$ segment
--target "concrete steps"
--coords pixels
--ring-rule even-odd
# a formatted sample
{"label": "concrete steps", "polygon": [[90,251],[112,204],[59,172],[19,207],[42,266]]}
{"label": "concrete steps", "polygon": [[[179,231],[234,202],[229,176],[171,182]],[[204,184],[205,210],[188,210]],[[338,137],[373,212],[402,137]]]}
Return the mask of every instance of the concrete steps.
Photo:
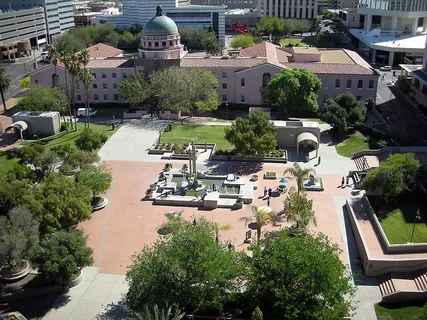
{"label": "concrete steps", "polygon": [[236,202],[236,199],[220,198],[219,197],[218,204],[218,208],[232,208]]}
{"label": "concrete steps", "polygon": [[390,274],[387,273],[376,277],[379,284],[380,291],[382,295],[383,296],[395,293],[396,291],[392,278],[391,279]]}
{"label": "concrete steps", "polygon": [[364,171],[370,168],[370,167],[365,156],[359,156],[361,157],[353,158],[354,163],[355,161],[356,168],[360,171]]}
{"label": "concrete steps", "polygon": [[426,291],[427,289],[427,274],[426,270],[421,270],[423,271],[420,271],[413,273],[414,279],[414,281],[419,291]]}

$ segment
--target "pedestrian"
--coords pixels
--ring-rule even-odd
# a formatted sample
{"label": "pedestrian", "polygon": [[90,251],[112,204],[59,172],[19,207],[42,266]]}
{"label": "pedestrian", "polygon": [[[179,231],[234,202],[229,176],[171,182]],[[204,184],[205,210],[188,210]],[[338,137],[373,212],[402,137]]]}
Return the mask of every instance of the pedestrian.
{"label": "pedestrian", "polygon": [[268,188],[268,197],[270,198],[272,194],[272,189],[270,188]]}
{"label": "pedestrian", "polygon": [[321,161],[321,156],[319,156],[318,159],[318,165],[320,165]]}
{"label": "pedestrian", "polygon": [[345,182],[345,178],[343,176],[342,179],[341,187],[343,187]]}
{"label": "pedestrian", "polygon": [[267,199],[267,206],[270,206],[270,195]]}
{"label": "pedestrian", "polygon": [[265,185],[264,190],[264,197],[266,197],[267,193],[267,188]]}

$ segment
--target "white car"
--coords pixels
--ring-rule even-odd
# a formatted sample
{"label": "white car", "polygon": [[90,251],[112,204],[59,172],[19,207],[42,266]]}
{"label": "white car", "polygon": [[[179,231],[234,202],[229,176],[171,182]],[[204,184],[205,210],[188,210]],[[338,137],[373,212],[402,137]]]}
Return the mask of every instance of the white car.
{"label": "white car", "polygon": [[[77,115],[78,117],[82,117],[88,115],[91,117],[95,117],[97,115],[97,111],[92,109],[93,108],[87,108],[89,109],[83,108],[79,108],[77,111]],[[87,109],[87,114],[86,112]]]}
{"label": "white car", "polygon": [[383,71],[392,71],[392,66],[383,66],[385,67],[381,67],[380,70]]}

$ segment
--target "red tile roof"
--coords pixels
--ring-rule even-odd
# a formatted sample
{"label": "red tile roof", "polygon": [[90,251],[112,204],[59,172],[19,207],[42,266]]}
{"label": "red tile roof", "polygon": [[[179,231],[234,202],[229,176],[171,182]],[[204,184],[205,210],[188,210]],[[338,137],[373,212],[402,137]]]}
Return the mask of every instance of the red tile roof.
{"label": "red tile roof", "polygon": [[201,58],[199,57],[184,57],[181,61],[181,67],[225,67],[244,68],[248,68],[267,63],[267,58],[252,58],[242,57],[223,59],[220,57]]}
{"label": "red tile roof", "polygon": [[90,69],[101,68],[132,68],[134,67],[134,63],[133,59],[125,58],[109,58],[107,59],[95,59],[89,60],[89,62],[86,67],[86,68]]}
{"label": "red tile roof", "polygon": [[118,49],[106,44],[100,43],[87,48],[87,49],[89,56],[90,59],[95,59],[112,57],[116,57],[122,54],[123,52],[122,50]]}
{"label": "red tile roof", "polygon": [[263,42],[248,48],[246,48],[240,51],[240,56],[247,57],[251,57],[255,56],[260,57],[267,57],[267,42]]}

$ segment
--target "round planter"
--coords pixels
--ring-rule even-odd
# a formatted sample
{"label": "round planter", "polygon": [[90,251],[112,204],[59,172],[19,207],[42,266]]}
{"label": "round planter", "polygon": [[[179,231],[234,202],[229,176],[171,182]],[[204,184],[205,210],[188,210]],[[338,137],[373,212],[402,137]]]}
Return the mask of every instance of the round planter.
{"label": "round planter", "polygon": [[108,199],[104,197],[101,197],[103,200],[99,203],[95,205],[92,205],[93,209],[93,211],[96,211],[102,209],[107,206],[108,202]]}
{"label": "round planter", "polygon": [[252,181],[258,181],[258,175],[252,175],[251,179],[249,180]]}
{"label": "round planter", "polygon": [[78,277],[70,281],[69,286],[68,284],[68,288],[71,288],[76,286],[80,284],[84,279],[84,275],[81,269],[80,272],[80,273]]}
{"label": "round planter", "polygon": [[23,278],[30,273],[30,266],[29,261],[25,260],[23,260],[25,264],[25,268],[18,272],[10,274],[1,275],[0,277],[2,280],[9,281],[17,281]]}

